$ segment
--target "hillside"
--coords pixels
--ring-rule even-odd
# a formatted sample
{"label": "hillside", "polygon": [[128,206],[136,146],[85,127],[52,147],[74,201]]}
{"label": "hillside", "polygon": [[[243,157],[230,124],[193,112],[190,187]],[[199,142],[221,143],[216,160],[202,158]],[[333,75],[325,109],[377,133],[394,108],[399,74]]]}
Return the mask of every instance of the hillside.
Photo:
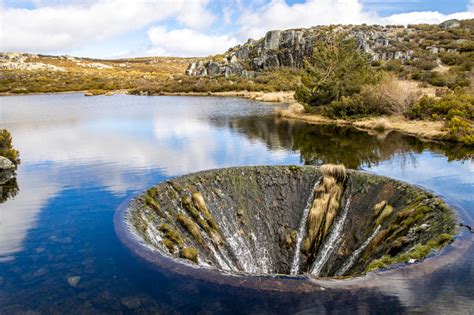
{"label": "hillside", "polygon": [[231,48],[223,55],[215,56],[207,62],[197,61],[190,64],[187,70],[188,75],[203,77],[213,77],[224,76],[228,78],[235,76],[252,79],[262,75],[266,72],[278,69],[288,69],[303,68],[305,59],[312,57],[314,43],[324,41],[332,33],[339,33],[356,40],[358,48],[368,55],[374,67],[396,72],[402,77],[427,82],[436,86],[446,86],[450,88],[469,85],[469,75],[474,59],[474,20],[450,20],[437,25],[410,25],[406,27],[398,25],[389,25],[385,26],[375,25],[345,25],[321,26],[304,29],[276,30],[270,31],[262,38],[258,40],[249,39],[245,44]]}
{"label": "hillside", "polygon": [[343,32],[356,39],[360,49],[368,53],[375,68],[394,72],[400,77],[424,82],[434,86],[452,88],[470,85],[473,74],[470,72],[474,58],[474,20],[453,20],[437,25],[382,26],[374,25],[318,26],[306,29],[298,29],[279,31],[269,31],[266,36],[258,40],[249,39],[246,43],[229,49],[226,53],[205,58],[152,57],[111,60],[105,60],[64,56],[51,56],[15,53],[0,53],[0,93],[32,93],[78,91],[90,91],[94,94],[115,90],[128,90],[132,93],[149,94],[185,92],[264,91],[291,91],[299,81],[299,69],[303,66],[305,58],[311,56],[314,40],[323,40],[327,32]]}
{"label": "hillside", "polygon": [[160,81],[172,79],[175,75],[184,73],[188,63],[196,59],[167,57],[155,57],[107,60],[74,57],[68,56],[52,56],[18,53],[0,53],[0,93],[38,93],[80,91],[89,91],[93,93],[102,93],[115,90],[127,90],[139,87],[146,87]]}

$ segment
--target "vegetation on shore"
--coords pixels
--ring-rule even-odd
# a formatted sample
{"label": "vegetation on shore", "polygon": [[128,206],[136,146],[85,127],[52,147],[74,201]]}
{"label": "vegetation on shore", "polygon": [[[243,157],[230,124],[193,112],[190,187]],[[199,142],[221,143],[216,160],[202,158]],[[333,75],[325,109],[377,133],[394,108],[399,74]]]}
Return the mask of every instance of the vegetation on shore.
{"label": "vegetation on shore", "polygon": [[12,139],[11,135],[9,131],[5,129],[1,129],[3,130],[0,130],[0,156],[2,156],[8,159],[17,166],[20,162],[18,149],[17,151],[13,146]]}
{"label": "vegetation on shore", "polygon": [[425,95],[420,99],[420,93],[416,90],[404,88],[402,82],[393,73],[388,73],[383,70],[375,70],[370,65],[369,59],[361,52],[356,49],[356,42],[352,39],[347,39],[343,36],[333,36],[331,39],[318,43],[311,59],[306,61],[302,76],[301,83],[297,88],[295,94],[295,99],[304,105],[306,112],[318,114],[336,119],[351,119],[371,116],[392,115],[403,115],[409,119],[439,120],[444,122],[447,133],[447,139],[458,141],[467,145],[474,145],[474,94],[472,88],[459,86],[452,90],[446,90],[439,96],[430,97]]}

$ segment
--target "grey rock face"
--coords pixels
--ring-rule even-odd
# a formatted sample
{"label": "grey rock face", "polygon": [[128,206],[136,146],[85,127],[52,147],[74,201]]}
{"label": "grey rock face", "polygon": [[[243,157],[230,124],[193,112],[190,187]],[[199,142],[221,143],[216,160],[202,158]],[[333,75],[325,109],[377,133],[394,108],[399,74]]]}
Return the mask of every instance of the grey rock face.
{"label": "grey rock face", "polygon": [[278,31],[269,31],[264,38],[264,46],[265,50],[275,50],[279,48],[280,47],[281,31],[277,30]]}
{"label": "grey rock face", "polygon": [[449,29],[457,27],[460,27],[461,24],[459,20],[453,19],[452,19],[441,23],[440,26],[441,27],[445,29]]}
{"label": "grey rock face", "polygon": [[[324,30],[320,27],[314,27],[305,29],[275,30],[267,32],[265,36],[258,40],[249,39],[246,43],[229,49],[225,54],[224,61],[220,62],[211,61],[206,63],[199,61],[190,64],[186,73],[193,76],[213,76],[224,75],[228,77],[233,75],[248,76],[250,70],[256,75],[263,71],[282,67],[303,68],[305,58],[312,55],[314,42],[324,40]],[[413,39],[404,36],[418,32],[416,28],[396,26],[379,26],[375,25],[366,27],[354,26],[341,26],[334,28],[332,32],[346,32],[348,37],[355,39],[360,50],[370,55],[373,61],[400,60],[404,61],[413,59],[414,52],[412,49],[414,44]],[[440,24],[441,28],[448,29],[458,27],[462,24],[457,20],[450,20]],[[434,54],[444,51],[444,48],[429,46],[427,50]],[[457,48],[448,48],[447,52],[457,52]],[[421,44],[420,40],[416,44]]]}

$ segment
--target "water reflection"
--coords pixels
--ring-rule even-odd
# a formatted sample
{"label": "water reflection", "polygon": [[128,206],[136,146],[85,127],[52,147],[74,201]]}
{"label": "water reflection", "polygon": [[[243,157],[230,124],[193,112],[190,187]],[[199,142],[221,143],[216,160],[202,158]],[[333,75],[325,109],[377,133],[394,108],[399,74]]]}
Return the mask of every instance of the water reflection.
{"label": "water reflection", "polygon": [[299,152],[305,164],[341,163],[350,168],[356,169],[364,167],[373,167],[383,161],[390,160],[396,156],[400,157],[399,162],[403,169],[407,163],[416,164],[417,156],[424,151],[429,151],[446,156],[448,161],[457,160],[468,160],[474,156],[474,151],[472,147],[450,144],[422,141],[417,138],[396,132],[370,133],[347,126],[340,126],[308,124],[292,120],[282,119],[271,116],[264,117],[244,117],[228,121],[227,125],[253,139],[261,139],[272,149],[290,148]]}
{"label": "water reflection", "polygon": [[[131,311],[129,307],[138,304],[134,311],[171,313],[175,312],[268,313],[309,311],[369,312],[378,313],[403,311],[405,307],[416,307],[427,303],[430,296],[435,296],[439,309],[446,309],[455,295],[465,292],[463,303],[456,305],[461,312],[468,310],[468,300],[473,300],[472,287],[465,279],[472,280],[474,255],[471,250],[448,277],[445,273],[417,285],[402,281],[392,290],[327,291],[318,297],[259,293],[215,286],[155,270],[134,257],[119,243],[113,228],[112,219],[115,209],[128,197],[156,183],[181,174],[217,167],[259,164],[343,163],[352,168],[361,168],[422,185],[439,193],[445,193],[449,202],[459,204],[470,214],[473,208],[473,163],[457,161],[472,157],[472,150],[429,143],[395,133],[374,136],[354,129],[312,125],[274,118],[273,107],[245,100],[229,98],[149,97],[118,96],[86,98],[78,94],[64,95],[43,95],[0,98],[0,127],[9,129],[23,158],[15,184],[10,182],[1,194],[0,221],[0,313],[24,313],[32,310],[47,313],[81,312],[86,313]],[[67,279],[78,275],[81,279],[77,287],[70,286]]]}
{"label": "water reflection", "polygon": [[17,195],[19,191],[19,189],[16,178],[14,177],[2,183],[0,183],[0,204],[3,203],[9,199],[11,199]]}

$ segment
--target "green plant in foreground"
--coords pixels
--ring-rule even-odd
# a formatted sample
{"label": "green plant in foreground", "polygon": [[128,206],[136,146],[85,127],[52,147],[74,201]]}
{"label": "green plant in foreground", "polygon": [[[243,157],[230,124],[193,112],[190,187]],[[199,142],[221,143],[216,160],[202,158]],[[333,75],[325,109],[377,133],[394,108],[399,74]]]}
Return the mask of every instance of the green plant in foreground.
{"label": "green plant in foreground", "polygon": [[19,156],[19,151],[13,148],[12,139],[11,135],[9,131],[3,128],[0,132],[0,156],[2,156],[8,159],[13,163],[16,165],[18,165],[20,161]]}

